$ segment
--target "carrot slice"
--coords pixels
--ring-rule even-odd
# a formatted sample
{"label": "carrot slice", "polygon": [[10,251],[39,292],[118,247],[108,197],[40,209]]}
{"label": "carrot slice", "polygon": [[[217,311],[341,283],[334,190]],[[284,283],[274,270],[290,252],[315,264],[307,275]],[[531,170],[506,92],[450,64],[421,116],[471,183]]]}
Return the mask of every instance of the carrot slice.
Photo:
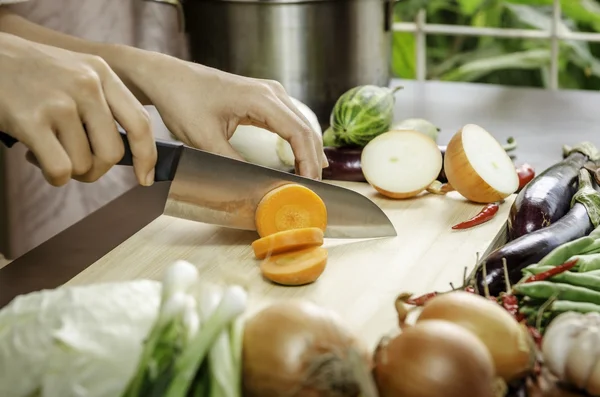
{"label": "carrot slice", "polygon": [[266,236],[254,241],[252,245],[256,258],[263,259],[268,256],[279,254],[285,252],[323,245],[324,232],[318,228],[303,228],[301,229],[292,229],[279,232]]}
{"label": "carrot slice", "polygon": [[319,196],[310,189],[302,185],[290,183],[276,188],[265,195],[258,204],[255,215],[255,222],[258,234],[263,237],[285,230],[315,227],[325,231],[327,224],[327,212],[325,204]]}
{"label": "carrot slice", "polygon": [[312,247],[301,250],[283,253],[269,257],[263,260],[260,266],[261,272],[265,278],[275,283],[284,285],[293,286],[308,284],[317,280],[323,272],[326,266],[328,255],[328,251],[322,247]]}

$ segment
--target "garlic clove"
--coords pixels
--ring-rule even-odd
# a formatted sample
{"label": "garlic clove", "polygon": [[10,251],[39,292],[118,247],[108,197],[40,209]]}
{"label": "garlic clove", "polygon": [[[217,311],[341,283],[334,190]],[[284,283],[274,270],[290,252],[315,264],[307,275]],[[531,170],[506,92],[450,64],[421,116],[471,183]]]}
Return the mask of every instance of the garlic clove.
{"label": "garlic clove", "polygon": [[600,397],[600,356],[597,358],[592,370],[589,378],[587,381],[586,390],[588,394],[594,397]]}
{"label": "garlic clove", "polygon": [[580,322],[587,317],[579,312],[564,312],[553,319],[547,329],[547,331],[560,325],[565,323],[565,322],[569,323],[573,321]]}
{"label": "garlic clove", "polygon": [[[555,320],[551,322],[544,335],[542,343],[542,351],[545,364],[552,373],[560,379],[565,379],[565,372],[567,357],[573,342],[579,333],[585,330],[585,324],[583,324],[582,317],[578,312],[576,316],[557,316]],[[573,312],[568,312],[564,314],[569,314]]]}
{"label": "garlic clove", "polygon": [[596,312],[588,312],[583,316],[585,324],[588,326],[600,326],[600,313]]}
{"label": "garlic clove", "polygon": [[600,333],[597,327],[592,327],[584,331],[577,336],[572,344],[567,356],[565,371],[565,379],[570,383],[576,386],[580,389],[585,390],[590,376],[600,354]]}

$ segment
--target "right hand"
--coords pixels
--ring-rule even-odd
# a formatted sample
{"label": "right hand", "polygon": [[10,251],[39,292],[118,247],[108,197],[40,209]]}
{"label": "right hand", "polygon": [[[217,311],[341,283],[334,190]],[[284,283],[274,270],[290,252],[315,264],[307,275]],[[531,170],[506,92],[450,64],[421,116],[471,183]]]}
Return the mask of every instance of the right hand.
{"label": "right hand", "polygon": [[69,51],[31,42],[8,34],[0,33],[0,129],[21,142],[29,149],[28,160],[40,167],[47,181],[54,186],[65,185],[71,178],[83,182],[94,182],[124,157],[124,147],[115,122],[119,123],[126,132],[132,150],[135,174],[140,184],[148,186],[153,182],[157,153],[148,113],[105,62],[99,57]]}

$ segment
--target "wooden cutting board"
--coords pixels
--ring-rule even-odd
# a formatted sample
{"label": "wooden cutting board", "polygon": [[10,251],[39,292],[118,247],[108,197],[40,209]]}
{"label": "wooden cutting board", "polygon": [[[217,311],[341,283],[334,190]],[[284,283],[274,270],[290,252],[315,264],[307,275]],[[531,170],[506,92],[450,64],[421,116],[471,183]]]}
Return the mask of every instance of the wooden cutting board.
{"label": "wooden cutting board", "polygon": [[373,348],[383,335],[396,329],[397,320],[394,309],[394,300],[400,292],[424,293],[434,290],[447,290],[451,281],[457,286],[461,284],[465,267],[470,271],[476,263],[476,253],[483,254],[503,240],[509,208],[514,199],[514,195],[507,199],[493,220],[477,227],[462,231],[451,231],[451,226],[476,214],[483,206],[468,202],[456,192],[443,196],[427,194],[408,200],[391,200],[379,195],[366,183],[335,182],[335,184],[350,188],[370,198],[386,212],[396,227],[398,236],[391,238],[351,240],[326,240],[325,245],[329,252],[328,267],[317,282],[303,287],[288,287],[275,285],[263,279],[249,244],[258,237],[255,232],[234,230],[165,216],[161,216],[69,281],[67,285],[84,284],[142,278],[160,279],[165,268],[180,258],[199,266],[202,276],[214,282],[238,283],[249,291],[250,307],[246,314],[250,315],[270,302],[293,298],[307,299],[336,310],[353,329]]}

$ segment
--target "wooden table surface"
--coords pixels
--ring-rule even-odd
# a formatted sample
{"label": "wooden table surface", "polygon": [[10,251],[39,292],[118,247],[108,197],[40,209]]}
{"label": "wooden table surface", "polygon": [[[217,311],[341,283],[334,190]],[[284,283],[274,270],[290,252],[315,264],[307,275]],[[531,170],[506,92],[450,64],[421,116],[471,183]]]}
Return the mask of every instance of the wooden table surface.
{"label": "wooden table surface", "polygon": [[[518,145],[517,161],[527,161],[539,171],[560,160],[562,144],[572,145],[583,140],[589,140],[600,146],[600,137],[596,130],[600,121],[600,94],[593,92],[551,91],[460,83],[394,81],[393,85],[401,84],[406,88],[396,94],[396,120],[420,116],[430,120],[441,127],[440,144],[445,144],[462,125],[469,123],[479,124],[492,133],[498,140],[503,141],[510,136],[516,137]],[[0,270],[0,307],[5,306],[14,296],[45,288],[54,288],[68,281],[156,218],[161,214],[169,187],[169,183],[161,183],[149,188],[139,187],[133,189],[86,218],[11,263]]]}

